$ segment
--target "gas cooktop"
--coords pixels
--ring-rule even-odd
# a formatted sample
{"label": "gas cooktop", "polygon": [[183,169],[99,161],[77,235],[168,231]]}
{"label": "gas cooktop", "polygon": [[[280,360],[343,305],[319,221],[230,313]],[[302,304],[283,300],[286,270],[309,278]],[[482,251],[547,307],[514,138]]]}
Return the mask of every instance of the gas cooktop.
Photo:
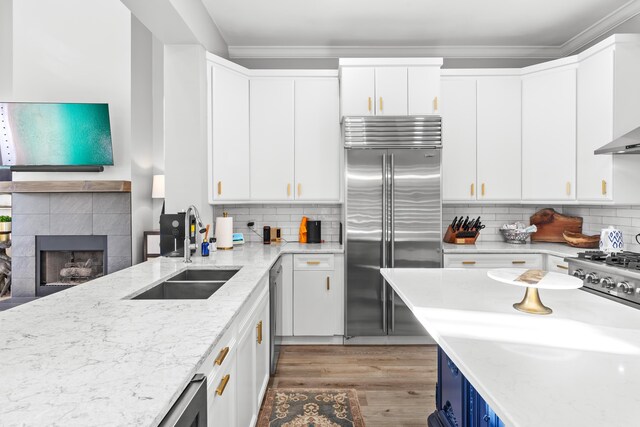
{"label": "gas cooktop", "polygon": [[640,308],[640,253],[630,252],[625,251],[613,254],[606,253],[601,251],[586,251],[578,254],[577,258],[565,258],[569,265],[569,273],[583,280],[583,289],[625,304]]}

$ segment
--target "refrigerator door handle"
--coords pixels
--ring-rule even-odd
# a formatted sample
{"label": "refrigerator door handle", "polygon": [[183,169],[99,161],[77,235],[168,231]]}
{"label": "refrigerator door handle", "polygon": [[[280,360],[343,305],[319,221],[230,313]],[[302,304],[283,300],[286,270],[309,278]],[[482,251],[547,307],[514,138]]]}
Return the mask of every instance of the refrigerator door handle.
{"label": "refrigerator door handle", "polygon": [[[390,265],[391,269],[395,267],[395,213],[394,215],[395,207],[395,190],[394,185],[395,173],[394,154],[390,154],[389,181],[389,196],[390,200],[389,207],[389,227]],[[391,288],[390,293],[390,304],[391,308],[390,313],[390,329],[392,333],[395,329],[395,292]]]}
{"label": "refrigerator door handle", "polygon": [[[387,155],[383,153],[382,160],[382,228],[382,237],[381,241],[382,247],[382,262],[381,264],[383,268],[387,268],[387,203],[388,205],[387,196],[387,176],[388,172]],[[387,322],[387,287],[385,279],[380,275],[381,282],[382,310],[383,314],[382,319],[383,325],[383,329],[386,334],[388,329]]]}

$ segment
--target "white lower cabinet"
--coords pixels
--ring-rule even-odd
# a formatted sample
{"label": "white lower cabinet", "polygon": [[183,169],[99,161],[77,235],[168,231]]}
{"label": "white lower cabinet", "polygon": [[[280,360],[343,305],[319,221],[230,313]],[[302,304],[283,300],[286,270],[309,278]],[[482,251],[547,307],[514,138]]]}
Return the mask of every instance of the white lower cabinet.
{"label": "white lower cabinet", "polygon": [[208,378],[208,385],[207,389],[208,399],[208,406],[207,417],[209,427],[225,427],[239,425],[243,424],[237,424],[236,412],[237,386],[236,353],[233,349],[227,356],[227,361],[224,369],[220,369],[213,378]]}
{"label": "white lower cabinet", "polygon": [[344,294],[342,268],[343,257],[330,254],[319,254],[315,255],[294,255],[293,292],[293,336],[332,336],[344,334],[344,316],[343,308]]}
{"label": "white lower cabinet", "polygon": [[198,371],[207,375],[208,427],[250,427],[256,424],[259,411],[269,378],[270,370],[269,299],[268,279],[264,277],[254,294],[241,310],[239,315],[229,328],[212,354],[205,361]]}
{"label": "white lower cabinet", "polygon": [[544,264],[542,254],[527,254],[444,254],[444,268],[531,268],[542,269]]}

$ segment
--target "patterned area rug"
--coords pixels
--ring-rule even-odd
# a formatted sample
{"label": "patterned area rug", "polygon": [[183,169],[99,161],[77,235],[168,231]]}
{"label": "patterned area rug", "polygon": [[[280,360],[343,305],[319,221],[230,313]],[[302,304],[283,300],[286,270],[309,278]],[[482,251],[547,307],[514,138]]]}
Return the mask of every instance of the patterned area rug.
{"label": "patterned area rug", "polygon": [[365,427],[356,392],[352,389],[335,390],[315,389],[270,389],[267,393],[257,427]]}

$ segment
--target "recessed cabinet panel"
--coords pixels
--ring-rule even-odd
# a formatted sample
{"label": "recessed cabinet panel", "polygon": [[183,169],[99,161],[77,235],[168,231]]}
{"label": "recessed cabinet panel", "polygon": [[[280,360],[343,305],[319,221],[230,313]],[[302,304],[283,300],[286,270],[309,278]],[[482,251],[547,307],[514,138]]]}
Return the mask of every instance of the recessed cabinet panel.
{"label": "recessed cabinet panel", "polygon": [[516,200],[521,200],[521,81],[519,77],[489,77],[477,79],[477,199],[489,201]]}
{"label": "recessed cabinet panel", "polygon": [[408,115],[435,115],[440,114],[440,67],[408,67]]}
{"label": "recessed cabinet panel", "polygon": [[442,95],[443,157],[443,199],[449,201],[467,201],[476,200],[476,78],[443,78],[441,84]]}
{"label": "recessed cabinet panel", "polygon": [[[294,200],[294,79],[265,78],[251,80],[250,93],[251,98],[250,109],[250,165],[251,199],[256,200],[275,201]],[[225,160],[233,164],[233,157]]]}
{"label": "recessed cabinet panel", "polygon": [[389,116],[402,115],[407,115],[408,100],[407,71],[407,67],[381,67],[375,69],[375,107],[376,115],[385,115]]}
{"label": "recessed cabinet panel", "polygon": [[613,157],[609,155],[595,155],[593,151],[613,140],[613,123],[614,113],[613,108],[614,92],[614,50],[611,48],[606,50],[581,61],[578,71],[577,114],[577,165],[578,199],[588,201],[611,200],[613,196]]}
{"label": "recessed cabinet panel", "polygon": [[254,406],[259,410],[263,396],[269,382],[270,370],[270,321],[268,300],[265,300],[258,308],[257,314],[254,319],[255,331],[255,338],[254,342],[255,348],[255,367],[256,389],[256,395],[257,399]]}
{"label": "recessed cabinet panel", "polygon": [[339,111],[339,95],[338,80],[334,79],[296,79],[295,84],[295,200],[333,200],[338,201],[340,197],[340,153],[341,149]]}
{"label": "recessed cabinet panel", "polygon": [[213,200],[250,200],[249,162],[249,79],[237,73],[221,67],[211,66],[211,97],[210,102],[212,150],[212,196]]}
{"label": "recessed cabinet panel", "polygon": [[523,125],[522,186],[524,200],[541,201],[564,201],[575,200],[576,194],[576,69],[570,66],[523,77],[522,108]]}
{"label": "recessed cabinet panel", "polygon": [[340,84],[341,112],[342,116],[360,116],[375,115],[374,99],[375,95],[374,91],[375,83],[375,71],[373,67],[346,67],[341,70]]}

